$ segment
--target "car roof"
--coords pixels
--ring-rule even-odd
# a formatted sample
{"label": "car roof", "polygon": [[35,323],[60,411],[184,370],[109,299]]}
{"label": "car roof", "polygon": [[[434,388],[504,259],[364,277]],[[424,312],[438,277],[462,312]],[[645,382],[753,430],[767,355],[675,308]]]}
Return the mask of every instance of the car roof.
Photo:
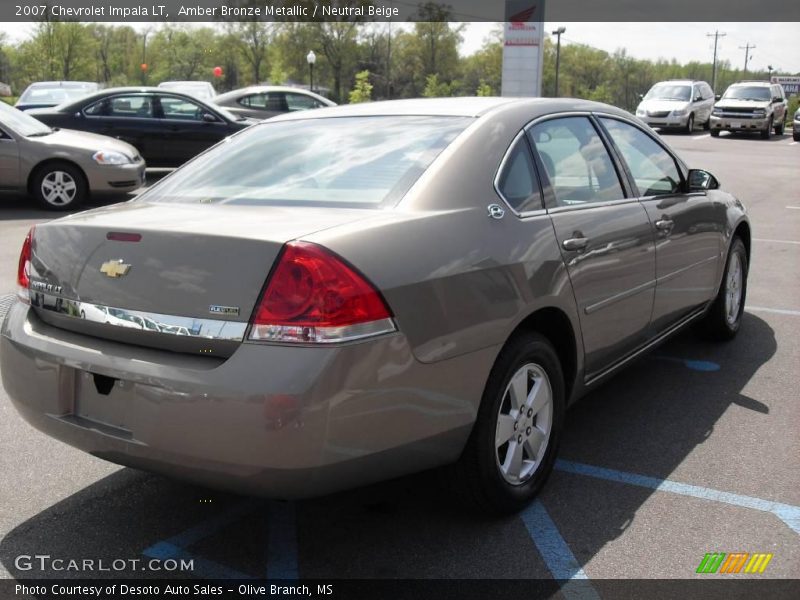
{"label": "car roof", "polygon": [[168,94],[178,96],[197,102],[208,104],[208,102],[200,98],[179,91],[153,86],[142,86],[136,87],[131,86],[125,87],[106,88],[84,96],[71,102],[60,105],[59,108],[63,107],[66,111],[72,110],[77,106],[81,106],[90,101],[117,94],[148,93]]}
{"label": "car roof", "polygon": [[317,93],[301,87],[266,85],[253,85],[222,93],[217,98],[226,99],[236,97],[243,94],[247,94],[265,92],[274,92],[297,93],[331,102],[328,98]]}
{"label": "car roof", "polygon": [[507,109],[524,109],[531,119],[553,113],[573,111],[598,111],[631,117],[629,113],[618,108],[598,102],[569,98],[526,98],[504,97],[454,97],[443,98],[391,100],[352,104],[321,108],[310,111],[298,111],[279,115],[268,120],[268,122],[340,117],[375,116],[430,116],[479,117]]}
{"label": "car roof", "polygon": [[166,85],[202,85],[209,86],[213,85],[210,82],[202,80],[176,80],[172,81],[164,81],[158,84],[159,88]]}
{"label": "car roof", "polygon": [[768,86],[777,85],[767,81],[757,80],[752,81],[741,81],[733,83],[728,87],[741,86],[746,86],[750,87],[755,86]]}
{"label": "car roof", "polygon": [[77,87],[98,86],[99,84],[95,82],[83,81],[40,81],[31,83],[28,87]]}

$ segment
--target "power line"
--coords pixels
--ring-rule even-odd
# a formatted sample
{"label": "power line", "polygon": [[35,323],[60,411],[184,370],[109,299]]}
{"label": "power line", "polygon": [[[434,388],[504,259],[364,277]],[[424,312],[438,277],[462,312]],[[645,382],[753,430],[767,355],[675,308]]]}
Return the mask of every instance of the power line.
{"label": "power line", "polygon": [[757,47],[748,43],[744,46],[739,46],[739,50],[745,50],[744,73],[743,73],[746,77],[748,65],[749,60],[753,57],[750,54],[750,50]]}
{"label": "power line", "polygon": [[712,88],[715,95],[716,93],[717,71],[717,53],[718,41],[720,37],[724,37],[728,34],[716,30],[713,34],[709,33],[706,34],[707,37],[714,37],[714,50],[712,72]]}

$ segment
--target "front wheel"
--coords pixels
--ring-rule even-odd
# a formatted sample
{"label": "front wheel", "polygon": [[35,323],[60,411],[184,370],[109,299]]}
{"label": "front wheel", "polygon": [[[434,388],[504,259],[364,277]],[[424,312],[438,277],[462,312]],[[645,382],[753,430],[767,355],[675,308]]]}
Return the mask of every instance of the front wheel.
{"label": "front wheel", "polygon": [[772,131],[773,125],[773,121],[771,117],[770,118],[765,129],[761,131],[761,138],[764,139],[770,139]]}
{"label": "front wheel", "polygon": [[703,124],[703,128],[705,131],[709,131],[711,128],[711,123],[710,116],[707,121]]}
{"label": "front wheel", "polygon": [[48,164],[38,169],[32,181],[32,192],[40,205],[49,210],[62,211],[74,209],[81,205],[88,196],[88,186],[82,172],[77,167],[67,163],[57,162]]}
{"label": "front wheel", "polygon": [[712,129],[710,133],[712,137],[719,137],[720,133],[720,130],[718,129]]}
{"label": "front wheel", "polygon": [[694,115],[690,114],[687,120],[687,123],[685,133],[690,134],[692,134],[694,129]]}
{"label": "front wheel", "polygon": [[746,297],[748,266],[748,260],[745,246],[741,238],[736,237],[731,244],[721,285],[717,296],[703,320],[702,325],[705,332],[715,339],[726,340],[733,339],[740,328]]}
{"label": "front wheel", "polygon": [[793,141],[800,141],[800,133],[798,132],[793,132]]}
{"label": "front wheel", "polygon": [[782,120],[780,124],[776,125],[774,130],[776,135],[783,135],[785,130],[785,124]]}
{"label": "front wheel", "polygon": [[548,340],[539,334],[532,333],[513,338],[501,352],[490,374],[472,433],[462,456],[454,468],[457,486],[478,508],[491,513],[512,513],[524,508],[539,492],[553,468],[564,417],[565,403],[563,374],[557,354]]}

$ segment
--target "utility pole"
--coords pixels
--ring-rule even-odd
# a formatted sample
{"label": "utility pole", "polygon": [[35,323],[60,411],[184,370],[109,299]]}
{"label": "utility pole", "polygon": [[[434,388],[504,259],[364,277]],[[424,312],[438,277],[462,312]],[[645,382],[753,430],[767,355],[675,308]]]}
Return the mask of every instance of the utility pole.
{"label": "utility pole", "polygon": [[717,69],[717,55],[718,39],[727,35],[725,32],[721,33],[717,30],[712,35],[711,33],[705,34],[709,37],[714,37],[714,50],[712,72],[712,88],[715,95],[716,93]]}
{"label": "utility pole", "polygon": [[744,47],[740,46],[739,49],[743,49],[745,50],[744,73],[745,77],[747,73],[748,64],[749,60],[753,56],[750,56],[750,50],[757,47],[754,45],[750,45],[748,42]]}
{"label": "utility pole", "polygon": [[557,97],[559,96],[559,79],[560,57],[561,35],[567,30],[563,26],[552,32],[552,36],[553,35],[557,36],[556,66],[555,75],[555,92],[554,96]]}

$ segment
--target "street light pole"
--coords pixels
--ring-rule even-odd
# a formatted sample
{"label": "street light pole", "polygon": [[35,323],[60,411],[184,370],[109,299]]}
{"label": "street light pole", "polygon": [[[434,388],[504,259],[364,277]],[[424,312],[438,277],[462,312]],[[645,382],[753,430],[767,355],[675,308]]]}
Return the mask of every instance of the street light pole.
{"label": "street light pole", "polygon": [[555,92],[554,96],[557,97],[559,96],[559,81],[560,59],[560,43],[561,35],[566,31],[565,27],[561,26],[551,34],[557,36],[557,49],[556,60],[555,83]]}
{"label": "street light pole", "polygon": [[313,73],[314,65],[316,61],[316,56],[313,50],[310,50],[306,57],[309,66],[310,76],[310,80],[309,91],[313,91]]}

